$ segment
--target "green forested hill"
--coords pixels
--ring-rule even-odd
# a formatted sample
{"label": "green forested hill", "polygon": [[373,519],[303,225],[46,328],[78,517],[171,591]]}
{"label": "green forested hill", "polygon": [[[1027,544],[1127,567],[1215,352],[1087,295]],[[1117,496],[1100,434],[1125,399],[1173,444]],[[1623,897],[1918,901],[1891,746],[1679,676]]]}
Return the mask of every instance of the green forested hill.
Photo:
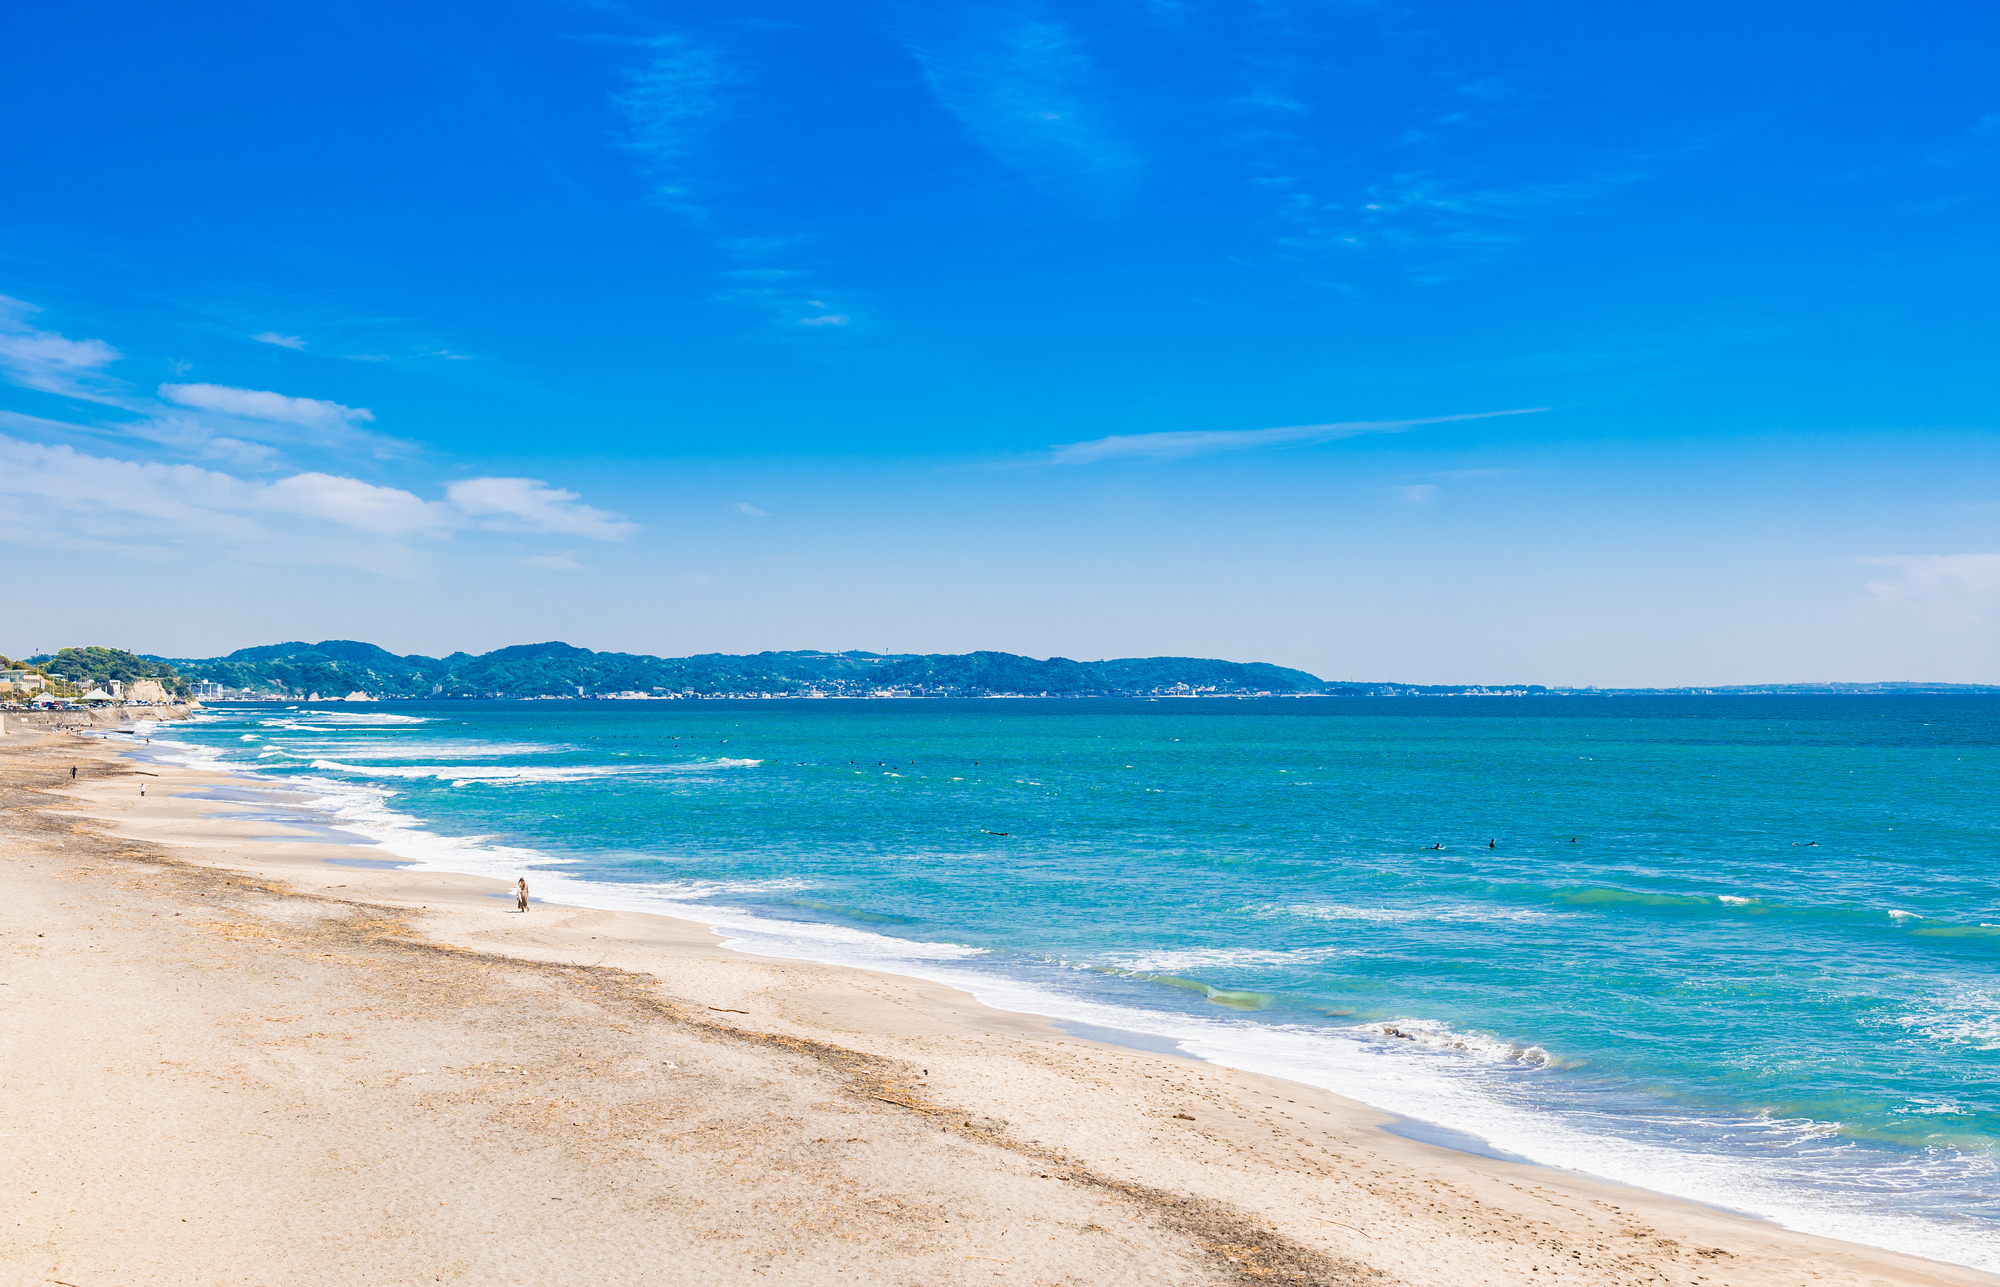
{"label": "green forested hill", "polygon": [[60,675],[79,690],[100,687],[113,680],[129,683],[141,679],[156,679],[169,694],[187,696],[188,684],[176,671],[175,667],[161,659],[144,657],[124,650],[99,646],[65,647],[56,653],[30,658],[29,663],[49,674]]}

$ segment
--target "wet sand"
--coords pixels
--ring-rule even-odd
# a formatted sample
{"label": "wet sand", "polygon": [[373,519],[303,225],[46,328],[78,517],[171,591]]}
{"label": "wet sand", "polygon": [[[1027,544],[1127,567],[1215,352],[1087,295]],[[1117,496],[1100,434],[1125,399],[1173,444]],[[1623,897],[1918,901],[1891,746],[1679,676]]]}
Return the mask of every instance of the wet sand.
{"label": "wet sand", "polygon": [[174,795],[235,778],[132,761],[102,739],[28,730],[0,740],[1,1069],[0,1124],[0,1264],[15,1282],[73,1284],[701,1283],[1060,1284],[1180,1283],[1709,1285],[2000,1283],[1985,1273],[1821,1238],[1564,1173],[1437,1148],[1387,1133],[1377,1110],[1306,1086],[1069,1036],[1039,1017],[991,1010],[960,991],[901,976],[742,955],[690,921],[542,904],[517,915],[505,884],[483,878],[352,865],[357,851],[256,817],[261,808]]}

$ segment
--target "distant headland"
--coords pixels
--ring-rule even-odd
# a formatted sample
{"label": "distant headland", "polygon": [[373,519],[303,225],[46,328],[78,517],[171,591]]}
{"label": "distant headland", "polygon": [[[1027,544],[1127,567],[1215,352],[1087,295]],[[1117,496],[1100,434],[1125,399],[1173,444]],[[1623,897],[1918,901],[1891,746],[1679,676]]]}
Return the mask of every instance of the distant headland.
{"label": "distant headland", "polygon": [[517,645],[477,655],[457,651],[443,658],[396,654],[363,641],[331,640],[252,646],[215,658],[143,657],[113,649],[72,649],[30,662],[61,662],[71,669],[144,670],[205,700],[585,698],[662,699],[789,697],[1298,697],[1668,695],[1854,693],[2000,693],[2000,686],[1933,683],[1801,683],[1653,689],[1571,688],[1524,684],[1410,684],[1387,681],[1333,681],[1275,664],[1186,657],[1119,658],[1085,662],[1058,657],[1042,659],[995,651],[948,654],[793,651],[671,657],[595,651],[558,642]]}

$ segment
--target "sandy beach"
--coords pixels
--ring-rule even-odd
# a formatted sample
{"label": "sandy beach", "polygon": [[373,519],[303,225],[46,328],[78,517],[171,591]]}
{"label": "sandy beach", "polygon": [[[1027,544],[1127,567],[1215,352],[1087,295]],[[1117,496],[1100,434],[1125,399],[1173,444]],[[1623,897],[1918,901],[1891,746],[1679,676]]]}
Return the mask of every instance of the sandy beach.
{"label": "sandy beach", "polygon": [[362,852],[237,815],[249,809],[176,795],[226,776],[129,760],[113,743],[11,722],[0,744],[0,933],[5,935],[0,1120],[8,1281],[94,1287],[116,1284],[664,1283],[1097,1284],[1159,1283],[1731,1285],[2000,1283],[1993,1275],[1809,1235],[1585,1178],[1438,1148],[1389,1134],[1377,1110],[1302,1085],[1073,1037],[1035,1016],[987,1009],[967,994],[912,978],[742,955],[693,922],[540,903],[518,915],[507,887],[488,879],[354,864]]}

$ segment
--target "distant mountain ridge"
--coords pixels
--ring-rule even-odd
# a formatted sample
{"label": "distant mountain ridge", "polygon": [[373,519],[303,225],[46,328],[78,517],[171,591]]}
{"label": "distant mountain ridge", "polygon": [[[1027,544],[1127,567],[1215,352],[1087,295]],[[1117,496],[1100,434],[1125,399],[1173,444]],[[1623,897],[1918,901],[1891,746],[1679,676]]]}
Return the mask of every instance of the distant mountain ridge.
{"label": "distant mountain ridge", "polygon": [[1329,685],[1315,675],[1274,665],[1195,658],[1127,658],[1086,663],[1058,657],[1045,660],[990,650],[956,655],[799,651],[742,655],[708,654],[675,658],[589,650],[558,642],[510,646],[480,655],[458,652],[442,658],[395,654],[370,643],[329,639],[318,643],[292,642],[244,648],[215,659],[162,658],[190,680],[214,682],[228,689],[284,696],[342,696],[356,689],[377,697],[605,696],[622,694],[715,696],[728,694],[974,696],[1005,694],[1066,696],[1186,693],[1316,693],[1354,685]]}

